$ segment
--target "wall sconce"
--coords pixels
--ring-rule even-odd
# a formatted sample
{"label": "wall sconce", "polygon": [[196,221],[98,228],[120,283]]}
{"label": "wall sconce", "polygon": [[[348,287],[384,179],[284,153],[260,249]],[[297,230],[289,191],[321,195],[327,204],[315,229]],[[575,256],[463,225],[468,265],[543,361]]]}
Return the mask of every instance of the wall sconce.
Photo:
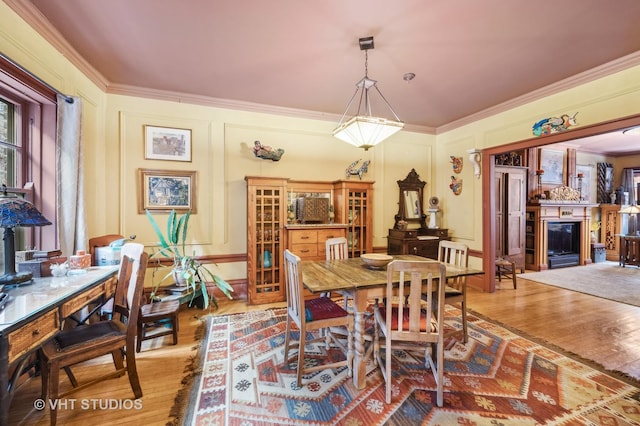
{"label": "wall sconce", "polygon": [[480,178],[481,172],[481,166],[480,168],[481,160],[481,151],[477,149],[472,149],[466,150],[469,155],[469,159],[472,164],[473,164],[474,170],[474,174],[476,178]]}

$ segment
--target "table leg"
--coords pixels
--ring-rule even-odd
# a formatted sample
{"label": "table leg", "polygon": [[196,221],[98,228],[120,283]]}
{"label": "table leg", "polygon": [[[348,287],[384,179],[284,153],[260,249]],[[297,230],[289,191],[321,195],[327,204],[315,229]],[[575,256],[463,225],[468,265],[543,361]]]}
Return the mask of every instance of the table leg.
{"label": "table leg", "polygon": [[368,298],[366,292],[360,292],[356,291],[354,297],[354,347],[355,353],[353,359],[353,382],[356,389],[364,389],[366,386],[366,366],[367,362],[365,354],[365,347],[364,343],[365,339],[365,314],[368,304]]}

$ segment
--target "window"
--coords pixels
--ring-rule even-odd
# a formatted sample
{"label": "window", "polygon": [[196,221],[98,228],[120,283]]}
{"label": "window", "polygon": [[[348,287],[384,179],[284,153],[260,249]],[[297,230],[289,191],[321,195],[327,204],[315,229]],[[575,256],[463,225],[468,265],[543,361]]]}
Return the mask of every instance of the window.
{"label": "window", "polygon": [[[0,183],[15,189],[32,202],[51,222],[55,223],[56,201],[56,167],[55,163],[56,107],[56,92],[10,60],[0,56]],[[52,249],[58,246],[56,226],[34,228],[16,228],[16,250],[34,247],[41,249]],[[0,274],[4,269],[4,245],[0,243]]]}
{"label": "window", "polygon": [[16,187],[16,160],[19,160],[21,147],[16,145],[14,129],[14,105],[0,98],[0,183],[5,184],[9,187]]}

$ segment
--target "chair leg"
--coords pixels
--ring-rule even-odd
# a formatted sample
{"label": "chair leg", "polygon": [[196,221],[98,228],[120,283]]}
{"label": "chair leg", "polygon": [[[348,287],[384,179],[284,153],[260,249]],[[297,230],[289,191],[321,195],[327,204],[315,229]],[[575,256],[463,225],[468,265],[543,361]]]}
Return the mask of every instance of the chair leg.
{"label": "chair leg", "polygon": [[465,345],[468,341],[468,335],[467,318],[466,303],[466,299],[461,302],[462,321],[463,331],[463,342]]}
{"label": "chair leg", "polygon": [[171,321],[173,333],[173,345],[177,345],[178,341],[178,318],[177,313],[171,317]]}
{"label": "chair leg", "polygon": [[299,344],[298,349],[298,354],[297,377],[297,386],[302,388],[302,376],[304,368],[304,353],[306,337],[304,331],[300,330]]}
{"label": "chair leg", "polygon": [[57,362],[53,362],[46,367],[48,371],[48,390],[47,392],[49,401],[56,401],[56,405],[49,405],[50,411],[50,422],[51,426],[55,426],[57,422],[57,404],[59,389],[59,372],[60,368]]}
{"label": "chair leg", "polygon": [[73,387],[77,387],[78,385],[77,379],[75,377],[69,366],[65,367],[64,368],[64,369]]}
{"label": "chair leg", "polygon": [[291,328],[291,320],[289,316],[287,318],[285,334],[284,351],[284,361],[288,363],[289,357],[290,336]]}
{"label": "chair leg", "polygon": [[142,321],[139,321],[137,325],[137,331],[136,348],[136,352],[140,353],[141,349],[141,345],[144,338],[144,325]]}
{"label": "chair leg", "polygon": [[112,356],[115,368],[117,370],[121,372],[120,376],[124,374],[124,367],[123,354],[119,349],[112,351]]}
{"label": "chair leg", "polygon": [[437,406],[442,408],[443,404],[444,370],[444,353],[443,342],[436,345],[436,354],[437,376],[436,380],[437,382]]}
{"label": "chair leg", "polygon": [[386,338],[385,357],[385,382],[386,380],[385,393],[386,403],[389,404],[391,403],[392,375],[391,372],[391,360],[392,354],[391,341],[389,337]]}
{"label": "chair leg", "polygon": [[131,387],[134,394],[136,400],[142,397],[142,391],[137,371],[135,356],[135,351],[127,350],[126,353],[126,364],[127,372]]}

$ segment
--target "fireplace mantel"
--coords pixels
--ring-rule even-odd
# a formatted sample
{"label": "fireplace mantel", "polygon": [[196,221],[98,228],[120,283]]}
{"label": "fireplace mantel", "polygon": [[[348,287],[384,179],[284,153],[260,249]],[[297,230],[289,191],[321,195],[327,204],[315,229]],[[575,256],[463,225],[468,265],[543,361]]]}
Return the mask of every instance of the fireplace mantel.
{"label": "fireplace mantel", "polygon": [[556,200],[537,200],[528,204],[526,220],[526,267],[535,270],[545,270],[549,268],[548,247],[548,223],[553,222],[576,222],[580,224],[579,264],[584,265],[592,263],[590,245],[591,212],[593,207],[598,207],[598,204],[583,202]]}

